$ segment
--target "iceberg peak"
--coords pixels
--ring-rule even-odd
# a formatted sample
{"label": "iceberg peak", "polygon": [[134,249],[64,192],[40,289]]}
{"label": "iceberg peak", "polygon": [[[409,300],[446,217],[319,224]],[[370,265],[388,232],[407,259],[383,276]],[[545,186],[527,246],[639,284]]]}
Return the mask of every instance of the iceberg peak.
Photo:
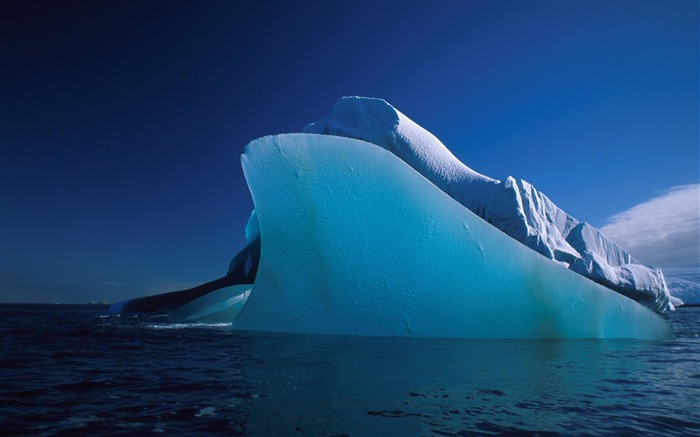
{"label": "iceberg peak", "polygon": [[476,209],[481,202],[481,197],[492,189],[498,181],[474,171],[456,158],[444,144],[431,133],[411,120],[383,99],[360,97],[342,97],[335,105],[330,115],[319,121],[306,126],[303,132],[340,136],[363,140],[379,146],[391,152],[412,167],[439,188],[463,204],[467,204]]}

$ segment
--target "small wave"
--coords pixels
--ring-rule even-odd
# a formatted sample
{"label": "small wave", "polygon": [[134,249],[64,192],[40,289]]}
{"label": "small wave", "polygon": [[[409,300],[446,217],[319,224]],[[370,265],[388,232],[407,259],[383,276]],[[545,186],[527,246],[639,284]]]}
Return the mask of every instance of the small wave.
{"label": "small wave", "polygon": [[215,415],[216,408],[214,407],[205,407],[200,410],[199,413],[195,414],[195,417],[199,417],[210,416]]}
{"label": "small wave", "polygon": [[154,329],[178,329],[201,328],[230,328],[232,325],[232,323],[214,323],[194,322],[192,323],[161,323],[147,324],[145,328]]}

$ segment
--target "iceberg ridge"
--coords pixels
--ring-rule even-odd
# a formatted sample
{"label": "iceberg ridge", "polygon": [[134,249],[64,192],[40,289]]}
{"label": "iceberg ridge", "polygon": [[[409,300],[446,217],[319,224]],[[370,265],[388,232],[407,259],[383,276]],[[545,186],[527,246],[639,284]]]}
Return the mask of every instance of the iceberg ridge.
{"label": "iceberg ridge", "polygon": [[503,232],[546,257],[562,263],[575,272],[633,299],[658,312],[662,312],[673,308],[662,271],[639,263],[629,254],[590,225],[579,221],[567,214],[528,182],[509,177],[501,181],[482,175],[463,164],[437,138],[382,99],[359,97],[344,97],[338,101],[329,116],[305,127],[304,132],[341,136],[364,140],[386,149],[401,159],[454,199]]}

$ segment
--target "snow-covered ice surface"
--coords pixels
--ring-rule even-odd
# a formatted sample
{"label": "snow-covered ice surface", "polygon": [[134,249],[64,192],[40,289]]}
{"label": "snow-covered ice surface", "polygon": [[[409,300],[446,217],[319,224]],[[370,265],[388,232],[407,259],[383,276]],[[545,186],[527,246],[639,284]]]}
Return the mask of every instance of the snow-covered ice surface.
{"label": "snow-covered ice surface", "polygon": [[568,215],[528,182],[509,177],[501,181],[479,174],[458,160],[436,137],[381,99],[358,97],[344,97],[338,101],[329,117],[305,127],[304,132],[340,136],[364,140],[390,151],[455,200],[506,234],[548,258],[564,264],[573,271],[639,302],[659,313],[673,308],[662,271],[642,264],[592,226]]}
{"label": "snow-covered ice surface", "polygon": [[664,269],[664,271],[669,289],[673,297],[677,298],[687,305],[700,305],[700,270],[696,267],[689,267],[687,268],[672,268]]}
{"label": "snow-covered ice surface", "polygon": [[[477,216],[420,174],[396,155],[368,142],[329,135],[289,134],[261,138],[249,143],[241,161],[257,212],[249,223],[249,229],[257,221],[261,244],[261,257],[253,289],[232,326],[236,329],[302,333],[395,336],[491,338],[625,338],[668,339],[674,336],[666,320],[648,308],[579,275],[525,247]],[[454,182],[465,176],[479,184],[500,185],[455,163],[446,174]],[[437,177],[448,152],[445,148],[440,155],[425,154],[434,165],[431,177]]]}

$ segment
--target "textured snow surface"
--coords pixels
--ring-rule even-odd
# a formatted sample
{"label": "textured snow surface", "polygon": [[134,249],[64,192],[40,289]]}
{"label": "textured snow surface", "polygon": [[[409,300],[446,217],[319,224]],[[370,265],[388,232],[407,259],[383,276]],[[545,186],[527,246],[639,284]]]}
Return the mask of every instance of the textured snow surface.
{"label": "textured snow surface", "polygon": [[[261,257],[253,289],[233,324],[235,329],[324,334],[491,338],[631,338],[664,339],[674,336],[663,318],[646,307],[581,276],[525,247],[474,214],[393,154],[368,142],[328,135],[292,134],[260,138],[249,144],[241,161],[257,212],[249,223],[249,233],[260,233]],[[455,163],[449,177],[457,177],[461,171],[483,184],[499,185]],[[437,163],[451,155],[444,154],[430,162]],[[563,214],[560,222],[566,225],[569,219]]]}
{"label": "textured snow surface", "polygon": [[658,312],[672,309],[669,293],[661,270],[643,265],[593,227],[568,215],[528,182],[509,177],[502,182],[480,174],[459,161],[437,138],[381,99],[357,97],[345,97],[338,101],[329,117],[305,127],[304,132],[340,136],[359,139],[378,145],[394,154],[458,202],[511,237],[543,255],[564,264],[574,271],[639,302]]}
{"label": "textured snow surface", "polygon": [[697,267],[690,267],[686,268],[678,268],[664,269],[665,274],[669,289],[673,297],[680,301],[679,304],[694,305],[700,305],[700,272]]}

